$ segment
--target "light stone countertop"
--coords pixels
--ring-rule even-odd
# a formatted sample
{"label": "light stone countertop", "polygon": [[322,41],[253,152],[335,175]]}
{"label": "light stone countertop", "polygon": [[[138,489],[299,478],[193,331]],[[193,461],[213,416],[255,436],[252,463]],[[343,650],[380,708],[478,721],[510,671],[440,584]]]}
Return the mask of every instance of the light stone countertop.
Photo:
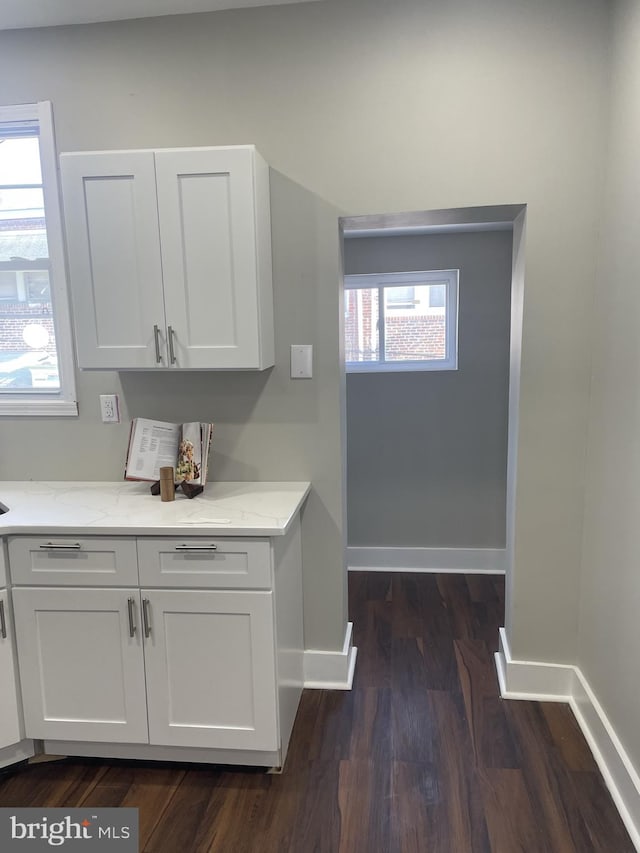
{"label": "light stone countertop", "polygon": [[151,496],[149,482],[0,482],[0,504],[9,511],[0,516],[0,536],[9,534],[142,535],[156,535],[253,536],[284,536],[312,488],[309,482],[213,482],[206,485],[204,493],[190,500],[178,489],[175,501],[163,503],[159,496]]}

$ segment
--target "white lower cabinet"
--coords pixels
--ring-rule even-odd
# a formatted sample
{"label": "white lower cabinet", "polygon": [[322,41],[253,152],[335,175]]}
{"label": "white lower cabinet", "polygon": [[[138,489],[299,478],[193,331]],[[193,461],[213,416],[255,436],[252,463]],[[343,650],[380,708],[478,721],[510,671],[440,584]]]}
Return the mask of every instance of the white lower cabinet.
{"label": "white lower cabinet", "polygon": [[0,750],[18,743],[22,739],[20,720],[20,712],[17,693],[14,660],[14,652],[10,616],[9,597],[6,589],[0,589],[0,683],[3,687],[0,691]]}
{"label": "white lower cabinet", "polygon": [[[10,537],[9,554],[17,648],[26,737],[44,741],[46,751],[69,754],[248,764],[280,765],[284,760],[303,684],[302,588],[300,527],[298,518],[286,536],[276,540],[131,537],[122,539]],[[99,577],[106,578],[106,586],[96,586]],[[0,644],[0,674],[4,663]]]}
{"label": "white lower cabinet", "polygon": [[273,631],[272,593],[265,592],[96,589],[16,588],[14,594],[26,732],[29,738],[234,749],[273,750],[278,749]]}

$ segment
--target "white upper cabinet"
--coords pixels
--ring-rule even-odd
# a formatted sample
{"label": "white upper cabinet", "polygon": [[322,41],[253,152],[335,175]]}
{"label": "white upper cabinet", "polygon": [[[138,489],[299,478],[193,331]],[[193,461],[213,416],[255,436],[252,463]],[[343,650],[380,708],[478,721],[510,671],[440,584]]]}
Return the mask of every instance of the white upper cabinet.
{"label": "white upper cabinet", "polygon": [[114,369],[177,368],[188,369],[263,369],[274,364],[271,246],[268,167],[253,146],[236,147],[69,153],[60,155],[78,363],[81,368]]}

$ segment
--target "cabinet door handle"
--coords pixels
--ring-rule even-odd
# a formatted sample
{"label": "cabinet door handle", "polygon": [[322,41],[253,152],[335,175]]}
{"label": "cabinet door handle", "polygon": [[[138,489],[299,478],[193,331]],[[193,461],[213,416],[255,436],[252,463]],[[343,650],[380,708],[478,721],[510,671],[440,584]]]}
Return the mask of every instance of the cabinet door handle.
{"label": "cabinet door handle", "polygon": [[170,362],[171,364],[175,364],[177,359],[176,358],[174,348],[174,330],[170,324],[168,327],[168,339]]}
{"label": "cabinet door handle", "polygon": [[4,600],[0,599],[0,635],[2,639],[7,639],[7,634],[6,623],[4,605]]}
{"label": "cabinet door handle", "polygon": [[47,542],[49,543],[39,545],[39,549],[50,550],[81,550],[82,546],[80,542]]}
{"label": "cabinet door handle", "polygon": [[149,638],[151,634],[151,623],[150,619],[149,608],[150,602],[148,598],[143,598],[142,603],[142,614],[143,620],[144,634],[145,638]]}
{"label": "cabinet door handle", "polygon": [[160,348],[160,344],[159,337],[160,331],[158,325],[154,325],[153,329],[154,331],[154,339],[155,347],[156,363],[161,363],[162,359]]}
{"label": "cabinet door handle", "polygon": [[131,597],[127,600],[128,609],[129,631],[129,635],[132,639],[134,637],[137,630],[135,623],[134,614],[135,599]]}
{"label": "cabinet door handle", "polygon": [[182,544],[175,546],[175,550],[184,552],[187,551],[216,551],[218,546],[214,544],[204,545],[194,545]]}

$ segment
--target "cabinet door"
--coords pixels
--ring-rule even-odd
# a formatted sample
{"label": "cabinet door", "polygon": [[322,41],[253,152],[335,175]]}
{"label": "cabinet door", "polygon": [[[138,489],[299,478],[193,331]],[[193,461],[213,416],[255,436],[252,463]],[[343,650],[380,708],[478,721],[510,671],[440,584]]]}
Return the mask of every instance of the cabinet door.
{"label": "cabinet door", "polygon": [[148,635],[145,644],[150,743],[155,744],[233,749],[274,750],[279,748],[277,717],[272,592],[190,591],[142,590],[142,596],[148,616]]}
{"label": "cabinet door", "polygon": [[148,742],[147,731],[143,653],[140,624],[139,593],[124,589],[17,588],[12,591],[26,736],[39,739],[133,743]]}
{"label": "cabinet door", "polygon": [[15,673],[9,601],[6,589],[1,589],[0,594],[0,683],[2,687],[0,691],[0,749],[17,743],[21,740],[20,719]]}
{"label": "cabinet door", "polygon": [[267,167],[251,145],[231,148],[156,151],[156,172],[166,314],[175,366],[185,368],[263,368],[273,364],[273,336],[270,229]]}
{"label": "cabinet door", "polygon": [[80,152],[61,155],[61,170],[78,363],[81,368],[139,368],[167,366],[165,324],[153,153],[148,151],[123,151],[119,152]]}

